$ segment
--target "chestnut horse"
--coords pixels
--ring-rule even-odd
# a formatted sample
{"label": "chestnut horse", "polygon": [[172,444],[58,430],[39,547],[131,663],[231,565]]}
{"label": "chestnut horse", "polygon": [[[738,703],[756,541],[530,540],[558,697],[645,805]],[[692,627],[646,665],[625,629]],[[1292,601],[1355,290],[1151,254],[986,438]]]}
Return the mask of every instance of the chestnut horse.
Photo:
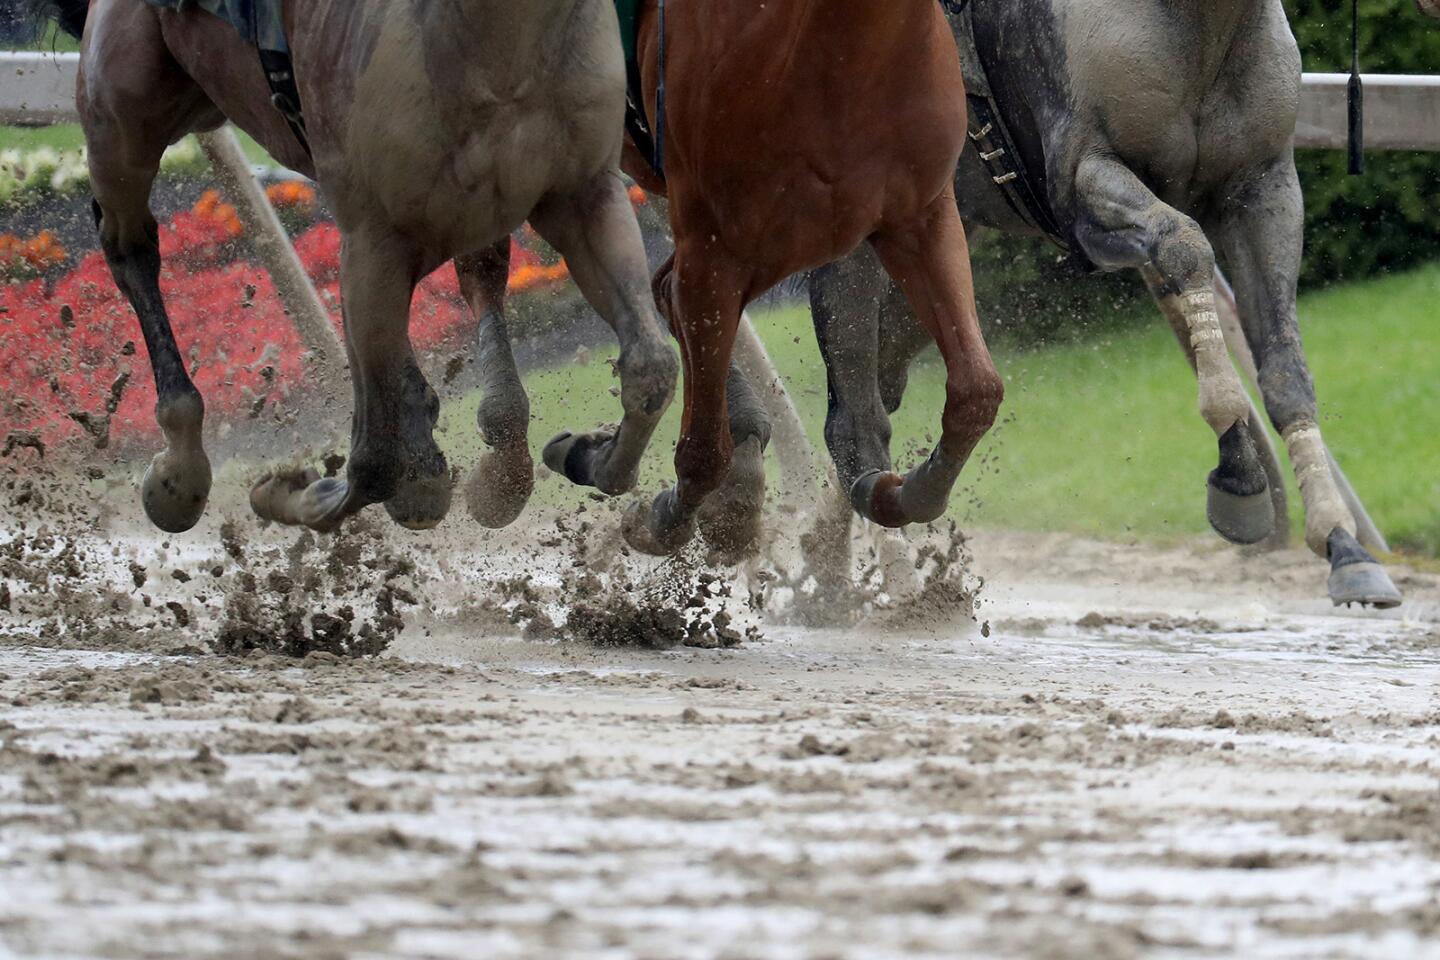
{"label": "chestnut horse", "polygon": [[[744,382],[731,371],[732,348],[745,305],[787,276],[833,261],[868,241],[943,354],[948,374],[940,443],[925,462],[902,477],[874,463],[848,491],[857,513],[893,528],[939,518],[967,458],[995,419],[1004,391],[978,327],[965,234],[955,204],[952,175],[967,134],[964,87],[953,37],[937,0],[828,0],[824,3],[754,3],[737,0],[665,0],[663,39],[657,0],[641,3],[637,48],[651,130],[662,130],[663,181],[630,143],[624,169],[649,189],[667,194],[676,250],[655,279],[656,298],[680,344],[684,371],[684,416],[675,461],[678,483],[626,522],[626,536],[638,549],[663,555],[689,541],[712,493],[727,484],[724,547],[754,537],[763,493],[762,452],[769,435],[762,415],[752,416],[730,396]],[[592,484],[588,438],[561,434],[545,448],[545,462],[577,483]],[[666,105],[658,109],[662,54]]]}
{"label": "chestnut horse", "polygon": [[[27,0],[82,38],[77,101],[86,137],[101,244],[115,280],[138,314],[156,381],[157,416],[167,442],[146,473],[141,496],[150,519],[165,531],[186,531],[199,520],[208,496],[212,472],[201,441],[204,406],[174,339],[159,284],[160,256],[148,197],[165,147],[188,133],[233,120],[285,164],[318,180],[343,234],[342,275],[346,343],[355,396],[352,446],[345,479],[318,479],[310,472],[269,477],[252,491],[252,506],[265,518],[327,530],[370,503],[382,503],[397,521],[413,529],[434,526],[446,514],[452,493],[448,467],[432,436],[439,402],[417,365],[408,334],[409,305],[416,282],[453,257],[472,304],[505,285],[489,268],[493,249],[526,219],[565,256],[583,293],[620,335],[623,422],[599,449],[595,481],[614,493],[633,485],[639,458],[673,393],[677,361],[652,304],[640,233],[618,172],[626,73],[612,0],[437,0],[409,5],[377,0],[319,0],[284,5],[284,24],[308,131],[308,150],[273,104],[256,50],[232,27],[194,4],[163,10],[142,0]],[[484,473],[479,489],[530,482],[529,470]]]}

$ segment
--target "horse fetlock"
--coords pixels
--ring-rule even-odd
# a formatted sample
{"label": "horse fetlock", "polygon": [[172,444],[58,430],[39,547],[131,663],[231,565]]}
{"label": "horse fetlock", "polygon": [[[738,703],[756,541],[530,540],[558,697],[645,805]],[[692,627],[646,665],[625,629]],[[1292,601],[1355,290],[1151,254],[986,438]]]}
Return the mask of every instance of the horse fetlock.
{"label": "horse fetlock", "polygon": [[205,406],[202,396],[193,388],[169,395],[158,401],[156,407],[156,421],[161,428],[169,446],[173,448],[200,449],[202,436]]}
{"label": "horse fetlock", "polygon": [[673,398],[679,374],[678,360],[673,350],[665,342],[642,342],[623,352],[617,365],[621,380],[621,401],[626,414],[658,420]]}
{"label": "horse fetlock", "polygon": [[1319,557],[1327,558],[1332,531],[1339,528],[1353,537],[1357,531],[1357,525],[1336,484],[1325,445],[1319,427],[1311,420],[1289,425],[1282,433],[1300,489],[1304,506],[1306,526],[1306,543]]}
{"label": "horse fetlock", "polygon": [[517,383],[513,389],[488,391],[482,399],[477,412],[477,425],[485,443],[492,448],[500,448],[524,443],[527,438],[530,415],[528,398],[521,386]]}
{"label": "horse fetlock", "polygon": [[929,523],[943,516],[948,506],[950,493],[964,466],[965,458],[949,454],[941,447],[937,447],[926,461],[907,473],[899,489],[900,503],[904,515],[908,523]]}

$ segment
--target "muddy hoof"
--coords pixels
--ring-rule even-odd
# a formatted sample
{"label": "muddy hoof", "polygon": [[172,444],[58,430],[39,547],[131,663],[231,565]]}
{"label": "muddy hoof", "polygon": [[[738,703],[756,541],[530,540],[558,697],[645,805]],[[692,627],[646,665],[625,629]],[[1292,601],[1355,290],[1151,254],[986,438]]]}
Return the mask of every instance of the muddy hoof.
{"label": "muddy hoof", "polygon": [[736,449],[725,482],[705,499],[697,514],[699,530],[706,543],[724,556],[738,558],[753,549],[760,535],[765,494],[765,481],[763,451],[758,438],[749,438]]}
{"label": "muddy hoof", "polygon": [[419,478],[402,482],[394,496],[384,502],[385,509],[396,523],[410,530],[422,531],[436,528],[448,513],[452,498],[452,489],[449,474],[445,472],[431,477]]}
{"label": "muddy hoof", "polygon": [[528,449],[522,445],[514,448],[505,448],[485,451],[464,484],[467,510],[478,523],[490,529],[501,529],[513,523],[523,511],[533,491],[534,483],[534,467]]}
{"label": "muddy hoof", "polygon": [[1383,567],[1344,529],[1338,528],[1329,536],[1328,549],[1332,569],[1328,581],[1328,588],[1333,604],[1337,606],[1357,603],[1382,609],[1395,608],[1403,603],[1403,597]]}
{"label": "muddy hoof", "polygon": [[672,489],[661,493],[649,507],[637,503],[626,510],[622,523],[622,534],[629,546],[639,552],[652,556],[667,557],[675,554],[693,539],[695,532],[694,520],[680,520],[674,508],[674,494]]}
{"label": "muddy hoof", "polygon": [[307,469],[284,471],[263,476],[252,488],[250,498],[251,510],[263,520],[284,525],[305,526],[320,532],[328,532],[336,528],[344,517],[349,488],[345,480],[337,477],[321,478],[315,471]]}
{"label": "muddy hoof", "polygon": [[168,533],[181,533],[192,529],[203,514],[207,503],[212,477],[210,464],[203,452],[196,452],[188,456],[182,456],[165,451],[156,456],[149,465],[142,481],[142,502],[146,515],[156,527]]}
{"label": "muddy hoof", "polygon": [[1207,485],[1207,517],[1213,529],[1223,538],[1232,543],[1243,545],[1257,544],[1269,537],[1274,530],[1277,519],[1272,498],[1268,486],[1256,494],[1240,495],[1230,493],[1211,483]]}

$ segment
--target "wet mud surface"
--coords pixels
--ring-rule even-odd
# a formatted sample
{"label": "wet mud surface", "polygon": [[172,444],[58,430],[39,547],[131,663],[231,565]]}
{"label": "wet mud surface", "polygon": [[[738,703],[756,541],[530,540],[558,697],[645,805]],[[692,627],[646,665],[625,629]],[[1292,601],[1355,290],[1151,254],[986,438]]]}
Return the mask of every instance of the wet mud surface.
{"label": "wet mud surface", "polygon": [[[948,530],[910,547],[925,569],[944,569],[915,604],[871,594],[806,600],[784,559],[709,572],[698,558],[662,564],[625,555],[602,504],[494,536],[455,515],[439,533],[415,536],[367,518],[338,539],[257,528],[238,495],[219,498],[196,533],[164,540],[122,514],[98,516],[69,505],[127,499],[81,479],[74,490],[8,488],[0,565],[0,954],[42,957],[832,958],[891,957],[1440,957],[1440,578],[1397,567],[1408,605],[1386,615],[1329,608],[1322,565],[1300,551],[1262,558],[1204,542],[1170,548],[979,532],[958,552]],[[857,569],[879,565],[861,549]]]}

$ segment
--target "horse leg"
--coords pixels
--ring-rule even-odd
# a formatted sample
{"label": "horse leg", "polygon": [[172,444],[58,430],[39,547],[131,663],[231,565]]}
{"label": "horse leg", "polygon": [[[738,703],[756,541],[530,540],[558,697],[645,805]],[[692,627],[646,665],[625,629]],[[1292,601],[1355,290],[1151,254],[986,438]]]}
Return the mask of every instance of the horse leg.
{"label": "horse leg", "polygon": [[[1288,540],[1287,499],[1277,458],[1260,414],[1248,397],[1249,407],[1245,427],[1265,471],[1275,519],[1271,534],[1258,543],[1269,549],[1284,549]],[[1193,371],[1198,371],[1196,354],[1191,342],[1189,324],[1179,297],[1167,291],[1165,281],[1154,267],[1148,265],[1141,269],[1142,276],[1154,300],[1171,327]],[[1217,299],[1217,304],[1223,308],[1224,304]]]}
{"label": "horse leg", "polygon": [[944,514],[952,488],[975,446],[992,425],[1003,400],[1004,387],[981,334],[974,301],[973,284],[965,232],[949,188],[913,222],[878,232],[871,241],[887,271],[901,288],[912,310],[939,347],[948,372],[940,441],[927,460],[903,477],[877,468],[859,476],[851,488],[851,501],[857,512],[882,526],[895,527],[934,521]]}
{"label": "horse leg", "polygon": [[1158,200],[1133,172],[1110,157],[1088,157],[1077,170],[1076,186],[1079,215],[1075,234],[1084,250],[1099,267],[1112,270],[1149,267],[1154,271],[1160,296],[1176,296],[1196,365],[1200,411],[1219,441],[1219,466],[1208,477],[1208,516],[1213,528],[1230,542],[1254,544],[1269,536],[1276,520],[1266,475],[1248,428],[1251,404],[1227,352],[1216,308],[1214,254],[1201,228],[1190,218]]}
{"label": "horse leg", "polygon": [[617,174],[608,171],[594,177],[574,194],[548,196],[532,214],[531,223],[566,259],[573,278],[591,304],[615,331],[620,345],[619,369],[624,416],[616,432],[600,431],[579,435],[566,432],[552,439],[542,451],[546,466],[577,484],[594,487],[611,496],[633,489],[642,456],[673,394],[677,373],[676,359],[656,315],[642,239],[625,189]]}
{"label": "horse leg", "polygon": [[1314,386],[1303,351],[1295,304],[1303,232],[1303,203],[1294,165],[1287,155],[1256,175],[1249,175],[1226,190],[1225,212],[1217,219],[1216,230],[1235,279],[1235,289],[1245,335],[1257,361],[1259,386],[1272,421],[1286,443],[1306,511],[1306,545],[1330,563],[1329,591],[1334,604],[1359,602],[1384,607],[1397,606],[1403,598],[1384,570],[1356,539],[1357,524],[1339,489],[1319,427]]}
{"label": "horse leg", "polygon": [[726,415],[732,353],[748,280],[742,268],[695,241],[679,240],[675,256],[657,278],[657,294],[666,304],[666,314],[679,341],[684,369],[684,413],[675,455],[677,486],[661,493],[646,511],[632,511],[623,529],[628,542],[639,551],[659,555],[671,554],[693,538],[697,513],[707,497],[723,483],[731,466],[734,443]]}
{"label": "horse leg", "polygon": [[191,529],[203,514],[211,484],[211,467],[202,445],[204,401],[190,378],[175,340],[159,285],[160,261],[157,224],[149,208],[150,191],[166,145],[202,120],[214,121],[214,108],[168,54],[152,11],[97,5],[92,11],[91,34],[127,36],[126,44],[86,49],[77,100],[85,132],[94,201],[93,209],[104,254],[116,284],[137,314],[152,369],[157,393],[156,417],[165,438],[165,448],[153,458],[142,481],[142,503],[149,519],[165,532],[178,533]]}
{"label": "horse leg", "polygon": [[464,485],[468,511],[482,525],[496,530],[512,523],[523,510],[534,488],[534,468],[528,445],[529,401],[513,357],[504,310],[509,271],[510,241],[508,237],[487,251],[458,257],[455,261],[461,292],[479,321],[479,356],[482,396],[477,416],[479,429],[487,447]]}
{"label": "horse leg", "polygon": [[758,392],[738,365],[731,362],[727,376],[727,412],[733,451],[730,466],[721,484],[702,504],[696,518],[702,538],[726,558],[735,558],[753,545],[759,537],[765,496],[765,451],[771,438],[771,423],[768,411]]}
{"label": "horse leg", "polygon": [[422,258],[412,244],[387,229],[363,227],[346,233],[342,258],[342,289],[346,342],[355,397],[351,452],[345,478],[314,478],[313,474],[279,474],[262,479],[251,493],[252,509],[265,519],[329,532],[346,518],[373,503],[384,503],[392,518],[405,527],[416,530],[434,528],[447,513],[452,493],[446,459],[434,443],[432,432],[439,413],[439,399],[420,371],[408,335],[408,313],[414,286],[425,272]]}

